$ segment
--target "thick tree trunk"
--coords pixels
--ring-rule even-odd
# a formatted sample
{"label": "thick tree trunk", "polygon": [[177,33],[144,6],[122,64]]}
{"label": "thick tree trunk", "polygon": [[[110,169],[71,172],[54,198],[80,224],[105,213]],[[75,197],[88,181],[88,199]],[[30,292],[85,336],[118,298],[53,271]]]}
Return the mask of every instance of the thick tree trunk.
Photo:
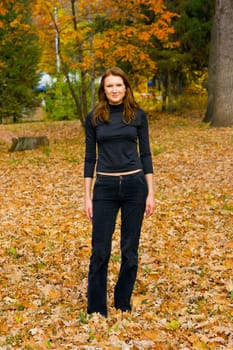
{"label": "thick tree trunk", "polygon": [[233,126],[233,0],[216,0],[216,6],[215,15],[212,33],[209,66],[208,104],[206,114],[204,121],[209,121],[212,126]]}

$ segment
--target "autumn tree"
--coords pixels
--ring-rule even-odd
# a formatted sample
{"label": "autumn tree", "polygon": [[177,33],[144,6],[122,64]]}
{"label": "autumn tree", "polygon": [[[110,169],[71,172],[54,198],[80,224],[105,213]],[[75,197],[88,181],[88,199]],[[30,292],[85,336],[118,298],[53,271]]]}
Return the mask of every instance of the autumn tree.
{"label": "autumn tree", "polygon": [[37,46],[37,39],[30,21],[30,1],[24,0],[15,1],[11,0],[5,1],[5,0],[0,3],[0,123],[5,118],[10,117],[16,120],[26,111],[33,107],[35,98],[33,89],[36,83],[38,77],[36,72],[39,59],[39,52]]}
{"label": "autumn tree", "polygon": [[206,75],[208,65],[209,47],[211,27],[214,10],[214,0],[166,0],[165,2],[169,10],[175,12],[179,15],[174,18],[173,23],[175,30],[174,37],[180,44],[167,51],[159,45],[155,45],[152,51],[153,58],[156,60],[158,69],[155,73],[154,79],[158,82],[161,88],[163,100],[162,109],[174,110],[174,100],[177,95],[182,94],[185,86],[198,79],[202,76]]}
{"label": "autumn tree", "polygon": [[[153,44],[153,38],[157,38],[161,44],[167,47],[171,46],[170,35],[174,32],[171,23],[174,14],[168,11],[162,1],[154,1],[144,0],[124,2],[118,2],[111,0],[86,1],[66,0],[60,1],[54,0],[50,1],[46,0],[42,2],[38,0],[34,2],[34,12],[39,34],[43,48],[43,55],[41,65],[45,71],[56,71],[55,45],[56,37],[59,37],[59,54],[62,72],[65,76],[70,89],[71,97],[75,100],[76,109],[75,113],[83,124],[89,104],[89,93],[91,84],[102,72],[106,67],[118,65],[126,69],[129,74],[149,76],[156,68],[155,62],[151,58],[149,49]],[[54,8],[57,8],[57,19],[54,18]],[[74,85],[70,77],[77,77]]]}
{"label": "autumn tree", "polygon": [[172,20],[176,14],[168,10],[163,1],[150,1],[146,0],[123,2],[107,1],[102,1],[102,6],[108,9],[107,13],[99,19],[103,24],[104,29],[95,37],[97,48],[99,43],[100,50],[96,50],[96,60],[102,63],[103,67],[109,66],[117,64],[126,69],[128,73],[133,75],[133,77],[142,76],[150,77],[156,68],[156,63],[151,56],[151,50],[153,47],[156,39],[158,44],[165,48],[173,47],[174,43],[171,36],[175,33],[172,24]]}
{"label": "autumn tree", "polygon": [[204,120],[206,122],[210,122],[212,126],[233,126],[233,69],[232,65],[233,47],[233,20],[232,22],[233,14],[233,2],[230,0],[216,0],[215,9],[215,14],[212,31],[210,56],[209,61],[209,72],[208,95],[208,102],[206,114]]}
{"label": "autumn tree", "polygon": [[[88,90],[91,79],[90,75],[92,63],[90,63],[90,45],[91,29],[89,25],[89,19],[92,13],[94,13],[93,7],[95,2],[88,3],[86,2],[79,2],[75,0],[67,0],[59,1],[55,0],[43,1],[38,0],[34,2],[34,20],[37,26],[37,31],[40,39],[42,54],[42,58],[40,66],[42,70],[57,76],[57,83],[53,85],[55,89],[59,89],[61,93],[57,96],[53,93],[52,105],[53,115],[58,115],[62,118],[69,119],[78,118],[83,125],[88,109]],[[71,106],[67,116],[66,104],[66,100],[72,100],[73,110]],[[59,70],[58,67],[57,60],[59,60]],[[57,104],[57,98],[60,100]]]}

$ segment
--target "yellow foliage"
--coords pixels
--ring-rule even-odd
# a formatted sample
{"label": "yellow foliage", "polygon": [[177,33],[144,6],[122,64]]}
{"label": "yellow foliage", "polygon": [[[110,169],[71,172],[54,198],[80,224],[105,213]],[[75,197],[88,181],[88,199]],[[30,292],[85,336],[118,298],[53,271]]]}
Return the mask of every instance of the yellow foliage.
{"label": "yellow foliage", "polygon": [[[41,66],[50,64],[54,67],[54,54],[49,52],[54,48],[55,35],[59,35],[60,49],[60,53],[63,61],[69,62],[68,57],[72,56],[72,60],[80,61],[85,60],[83,67],[86,70],[94,64],[98,67],[99,61],[104,66],[114,65],[119,61],[126,61],[132,64],[136,70],[143,70],[147,69],[148,73],[155,68],[155,63],[151,60],[148,50],[153,41],[153,36],[161,41],[161,44],[167,46],[172,44],[169,40],[170,36],[174,31],[171,25],[171,20],[175,15],[168,11],[162,1],[137,0],[136,2],[116,2],[112,0],[106,0],[87,2],[86,1],[74,2],[75,8],[75,16],[72,16],[71,9],[71,2],[67,0],[60,2],[56,0],[51,1],[47,0],[36,0],[32,5],[39,36],[41,41],[43,50]],[[156,22],[149,25],[144,25],[147,19],[146,15],[141,12],[141,5],[145,5],[155,14]],[[95,22],[96,16],[100,16],[105,21],[112,24],[95,31]],[[54,12],[55,6],[57,9],[56,19]],[[130,25],[126,24],[130,18]]]}

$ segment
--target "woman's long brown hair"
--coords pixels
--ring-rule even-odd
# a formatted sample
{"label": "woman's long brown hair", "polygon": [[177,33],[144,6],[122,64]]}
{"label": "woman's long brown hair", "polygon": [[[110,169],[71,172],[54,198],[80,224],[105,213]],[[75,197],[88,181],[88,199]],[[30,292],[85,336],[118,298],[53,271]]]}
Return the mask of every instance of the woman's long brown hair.
{"label": "woman's long brown hair", "polygon": [[125,95],[123,100],[124,106],[123,118],[123,122],[127,124],[131,123],[136,117],[136,111],[139,107],[138,103],[135,101],[132,89],[128,79],[126,75],[123,70],[118,67],[114,67],[107,69],[103,76],[102,76],[98,92],[98,97],[99,101],[94,109],[93,116],[93,123],[95,126],[98,122],[102,122],[109,123],[109,105],[108,100],[105,94],[104,88],[104,84],[105,78],[112,75],[121,77],[125,85],[126,89]]}

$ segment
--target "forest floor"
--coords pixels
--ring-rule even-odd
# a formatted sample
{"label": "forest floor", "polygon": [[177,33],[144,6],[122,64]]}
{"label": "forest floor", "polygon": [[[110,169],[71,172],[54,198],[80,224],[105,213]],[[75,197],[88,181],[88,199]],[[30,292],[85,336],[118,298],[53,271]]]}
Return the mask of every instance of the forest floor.
{"label": "forest floor", "polygon": [[[200,118],[157,114],[150,121],[151,148],[153,153],[156,211],[152,217],[144,220],[141,238],[138,276],[132,300],[133,312],[121,314],[113,308],[113,290],[120,264],[119,245],[119,217],[114,237],[111,261],[109,265],[108,294],[109,315],[107,320],[96,314],[91,317],[86,315],[86,300],[87,278],[91,239],[91,226],[83,211],[83,176],[84,132],[79,122],[39,122],[10,125],[0,125],[0,350],[18,349],[22,350],[61,349],[103,350],[154,349],[169,350],[208,349],[233,349],[233,132],[233,128],[211,128],[201,122]],[[12,136],[38,136],[48,135],[51,145],[32,151],[8,153]]]}

